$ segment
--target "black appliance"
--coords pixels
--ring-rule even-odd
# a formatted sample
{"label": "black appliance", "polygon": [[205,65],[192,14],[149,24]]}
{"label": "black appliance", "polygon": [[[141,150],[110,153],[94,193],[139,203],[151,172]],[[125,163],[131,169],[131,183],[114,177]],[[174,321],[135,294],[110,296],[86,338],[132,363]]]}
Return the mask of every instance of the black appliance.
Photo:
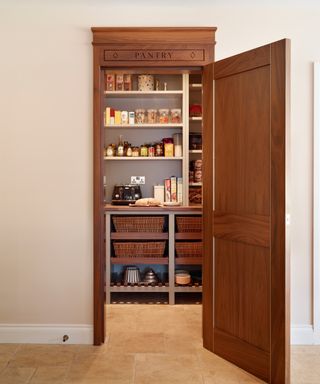
{"label": "black appliance", "polygon": [[119,184],[114,186],[112,197],[112,204],[115,205],[127,205],[135,203],[138,199],[142,198],[142,195],[140,185],[124,184]]}

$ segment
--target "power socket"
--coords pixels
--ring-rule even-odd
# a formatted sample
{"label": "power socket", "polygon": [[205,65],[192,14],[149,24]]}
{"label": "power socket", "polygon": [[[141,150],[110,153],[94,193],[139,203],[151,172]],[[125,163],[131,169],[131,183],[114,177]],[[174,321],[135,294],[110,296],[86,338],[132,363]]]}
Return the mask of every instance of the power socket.
{"label": "power socket", "polygon": [[131,176],[131,184],[134,185],[140,185],[145,184],[145,176]]}

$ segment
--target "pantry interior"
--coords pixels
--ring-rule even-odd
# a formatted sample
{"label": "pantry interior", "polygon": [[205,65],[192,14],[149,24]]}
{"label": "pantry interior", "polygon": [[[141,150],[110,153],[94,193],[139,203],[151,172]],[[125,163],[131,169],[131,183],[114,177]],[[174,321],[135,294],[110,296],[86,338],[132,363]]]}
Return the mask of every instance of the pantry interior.
{"label": "pantry interior", "polygon": [[[104,111],[104,191],[106,222],[106,288],[106,303],[162,303],[166,304],[187,303],[201,303],[202,281],[202,217],[202,79],[200,71],[176,73],[172,70],[154,70],[150,68],[141,68],[137,71],[123,68],[105,70],[104,77],[103,107]],[[161,203],[161,208],[137,206],[133,205],[139,197],[156,199],[155,204]]]}

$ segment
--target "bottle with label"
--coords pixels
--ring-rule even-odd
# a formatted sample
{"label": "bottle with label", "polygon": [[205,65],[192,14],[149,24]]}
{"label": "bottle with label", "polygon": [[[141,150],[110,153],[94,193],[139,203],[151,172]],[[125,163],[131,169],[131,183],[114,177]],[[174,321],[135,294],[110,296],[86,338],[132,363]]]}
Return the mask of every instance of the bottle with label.
{"label": "bottle with label", "polygon": [[124,156],[124,150],[123,137],[121,134],[119,137],[119,142],[117,150],[117,156]]}

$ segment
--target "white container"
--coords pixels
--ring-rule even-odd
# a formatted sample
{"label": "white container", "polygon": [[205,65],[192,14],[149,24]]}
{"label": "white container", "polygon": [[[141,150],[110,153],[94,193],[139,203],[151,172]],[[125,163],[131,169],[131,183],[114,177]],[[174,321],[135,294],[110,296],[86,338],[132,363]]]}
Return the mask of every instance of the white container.
{"label": "white container", "polygon": [[121,124],[128,124],[128,111],[122,111],[121,114]]}
{"label": "white container", "polygon": [[164,202],[164,185],[155,185],[154,188],[154,198],[158,200],[162,203]]}
{"label": "white container", "polygon": [[135,112],[131,111],[129,113],[129,123],[130,125],[134,125],[135,123]]}
{"label": "white container", "polygon": [[177,157],[182,157],[182,135],[181,133],[177,133],[173,135],[174,147],[174,156]]}

